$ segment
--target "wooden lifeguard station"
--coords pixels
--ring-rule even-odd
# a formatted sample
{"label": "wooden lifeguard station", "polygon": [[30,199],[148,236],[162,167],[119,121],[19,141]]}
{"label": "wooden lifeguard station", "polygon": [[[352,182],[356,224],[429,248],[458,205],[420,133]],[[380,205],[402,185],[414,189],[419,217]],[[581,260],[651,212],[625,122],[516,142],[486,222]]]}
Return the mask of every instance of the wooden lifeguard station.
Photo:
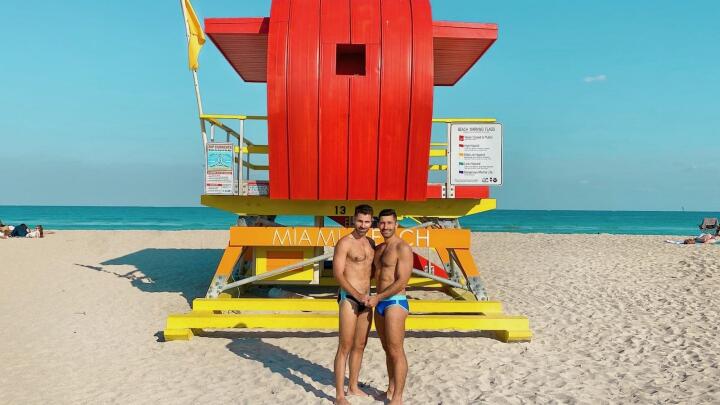
{"label": "wooden lifeguard station", "polygon": [[[445,125],[448,138],[454,125],[494,124],[494,118],[432,118],[433,86],[453,86],[479,59],[497,39],[497,25],[432,21],[429,0],[273,0],[269,18],[206,18],[204,32],[187,0],[181,0],[185,16],[208,171],[221,159],[216,157],[215,130],[224,131],[228,165],[223,178],[206,174],[206,192],[200,199],[204,205],[236,213],[240,216],[239,226],[230,229],[229,243],[212,278],[206,297],[194,300],[191,313],[169,316],[164,334],[166,340],[189,339],[195,330],[239,328],[290,329],[337,329],[337,305],[335,298],[270,298],[258,293],[258,286],[276,286],[297,291],[332,292],[335,285],[326,249],[352,230],[348,227],[354,206],[365,203],[377,209],[393,208],[403,217],[413,219],[418,225],[399,229],[399,233],[414,249],[414,271],[408,288],[437,290],[446,294],[443,300],[412,300],[407,330],[493,331],[504,341],[530,340],[531,334],[527,317],[505,315],[499,302],[489,300],[470,251],[470,232],[460,228],[457,218],[496,208],[487,185],[462,185],[451,181],[448,159],[449,141],[431,143],[432,125]],[[267,116],[204,114],[197,84],[197,54],[206,34],[244,81],[267,83]],[[245,122],[252,120],[267,120],[267,145],[256,144],[245,131]],[[315,217],[315,227],[286,227],[276,222],[276,215],[299,215]],[[444,181],[428,182],[431,171],[445,172]],[[268,154],[268,165],[252,162],[261,154]],[[326,217],[341,226],[325,227]],[[265,181],[251,175],[268,171]],[[379,242],[383,239],[377,230],[369,234]]]}

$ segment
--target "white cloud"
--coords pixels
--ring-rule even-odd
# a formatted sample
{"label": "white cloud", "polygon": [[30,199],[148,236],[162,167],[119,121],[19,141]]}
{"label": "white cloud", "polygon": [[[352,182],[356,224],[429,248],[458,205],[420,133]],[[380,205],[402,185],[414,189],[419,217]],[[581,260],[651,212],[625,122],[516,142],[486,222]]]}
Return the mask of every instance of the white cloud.
{"label": "white cloud", "polygon": [[592,76],[588,76],[583,79],[584,82],[588,83],[607,80],[607,76],[604,74],[599,74],[601,75]]}

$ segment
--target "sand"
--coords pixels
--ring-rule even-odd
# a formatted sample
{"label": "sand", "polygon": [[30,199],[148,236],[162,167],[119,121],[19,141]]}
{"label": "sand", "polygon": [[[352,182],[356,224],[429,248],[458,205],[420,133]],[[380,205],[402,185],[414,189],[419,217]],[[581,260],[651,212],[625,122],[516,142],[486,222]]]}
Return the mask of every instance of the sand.
{"label": "sand", "polygon": [[[225,231],[160,232],[148,231],[60,231],[41,240],[0,240],[0,404],[147,404],[161,401],[174,404],[269,403],[328,404],[333,399],[332,364],[337,334],[312,332],[241,332],[194,338],[191,342],[159,342],[167,314],[188,312],[190,299],[203,293],[226,242]],[[720,299],[720,246],[679,246],[662,243],[668,236],[473,234],[473,252],[485,279],[490,298],[502,300],[508,313],[528,315],[535,337],[531,343],[505,344],[482,336],[411,334],[405,343],[410,369],[406,398],[407,404],[634,403],[720,403],[720,327],[717,322]],[[384,355],[376,335],[368,343],[360,379],[369,392],[385,389]],[[356,404],[381,403],[367,399],[352,401]]]}

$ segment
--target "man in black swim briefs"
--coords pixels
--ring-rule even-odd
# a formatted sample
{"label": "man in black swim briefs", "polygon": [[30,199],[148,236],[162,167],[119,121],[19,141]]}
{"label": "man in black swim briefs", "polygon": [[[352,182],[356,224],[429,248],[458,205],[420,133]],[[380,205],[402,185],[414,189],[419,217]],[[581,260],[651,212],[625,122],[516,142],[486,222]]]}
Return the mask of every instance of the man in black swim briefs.
{"label": "man in black swim briefs", "polygon": [[[340,290],[338,294],[339,314],[339,343],[334,363],[336,394],[335,404],[349,404],[346,395],[368,396],[358,386],[360,367],[372,320],[372,310],[364,304],[369,300],[374,252],[374,242],[365,235],[371,229],[373,212],[371,207],[367,205],[360,205],[355,208],[353,232],[340,239],[335,247],[333,262],[333,274],[340,286]],[[347,395],[344,390],[345,372],[349,356],[349,381]]]}

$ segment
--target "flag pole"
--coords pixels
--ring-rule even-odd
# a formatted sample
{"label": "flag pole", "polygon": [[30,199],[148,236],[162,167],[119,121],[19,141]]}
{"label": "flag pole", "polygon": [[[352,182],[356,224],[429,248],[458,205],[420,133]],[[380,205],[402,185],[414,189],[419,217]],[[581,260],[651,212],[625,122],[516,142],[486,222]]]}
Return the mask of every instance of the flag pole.
{"label": "flag pole", "polygon": [[[204,151],[207,147],[207,135],[205,122],[202,118],[203,112],[202,102],[197,72],[195,69],[191,69],[194,83],[194,89],[198,108],[200,125],[203,144]],[[185,0],[180,0],[181,8],[182,9],[184,25],[186,30],[186,37],[189,47],[190,35],[190,30],[188,24],[188,17],[186,8],[185,4]]]}

